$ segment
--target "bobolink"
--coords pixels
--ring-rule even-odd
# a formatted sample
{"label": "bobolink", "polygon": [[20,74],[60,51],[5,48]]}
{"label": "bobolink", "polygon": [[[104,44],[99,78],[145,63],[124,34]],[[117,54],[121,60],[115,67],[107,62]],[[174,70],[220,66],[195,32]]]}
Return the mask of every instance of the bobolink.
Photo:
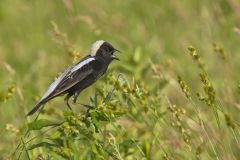
{"label": "bobolink", "polygon": [[67,69],[51,84],[46,92],[40,100],[36,105],[27,115],[27,116],[31,115],[37,111],[44,104],[57,96],[66,95],[65,99],[64,99],[68,107],[72,110],[69,104],[69,98],[73,96],[73,102],[76,103],[78,97],[81,91],[88,87],[98,80],[106,71],[110,63],[114,60],[120,60],[113,54],[118,50],[114,48],[110,43],[100,40],[94,43],[91,48],[89,56],[88,55],[77,63],[75,65],[71,66]]}

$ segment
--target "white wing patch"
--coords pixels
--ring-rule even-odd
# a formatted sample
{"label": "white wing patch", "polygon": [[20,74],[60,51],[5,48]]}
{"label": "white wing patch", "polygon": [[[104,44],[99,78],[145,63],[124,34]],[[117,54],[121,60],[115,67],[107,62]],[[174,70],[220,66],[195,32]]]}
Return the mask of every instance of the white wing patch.
{"label": "white wing patch", "polygon": [[75,65],[70,67],[66,70],[51,84],[48,89],[43,96],[40,101],[46,98],[55,90],[58,85],[62,80],[63,78],[72,73],[76,71],[82,67],[83,66],[89,63],[94,60],[96,59],[93,58],[89,58]]}
{"label": "white wing patch", "polygon": [[40,101],[44,99],[50,95],[61,81],[69,72],[69,70],[73,67],[70,67],[62,73],[49,87],[48,89],[43,96]]}
{"label": "white wing patch", "polygon": [[97,41],[93,44],[91,48],[90,53],[91,56],[95,56],[98,50],[105,41],[101,40],[99,40]]}
{"label": "white wing patch", "polygon": [[92,58],[89,58],[83,61],[78,64],[77,64],[71,68],[71,73],[77,71],[79,69],[83,66],[89,63],[94,60],[95,60],[95,59],[91,57]]}

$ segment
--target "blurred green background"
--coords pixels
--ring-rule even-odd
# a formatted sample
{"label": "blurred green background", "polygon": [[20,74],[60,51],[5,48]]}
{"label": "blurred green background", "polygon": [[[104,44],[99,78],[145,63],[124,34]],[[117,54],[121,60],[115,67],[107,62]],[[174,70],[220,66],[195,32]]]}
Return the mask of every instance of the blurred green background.
{"label": "blurred green background", "polygon": [[[125,1],[91,0],[86,1],[74,0],[51,1],[47,0],[36,1],[21,0],[0,0],[0,7],[0,89],[2,97],[10,90],[12,85],[17,86],[13,96],[9,96],[8,102],[0,102],[0,155],[7,155],[13,144],[14,135],[6,131],[6,124],[13,124],[16,128],[26,122],[25,114],[36,104],[36,96],[41,96],[58,73],[63,71],[68,65],[72,64],[74,53],[78,53],[79,58],[85,56],[89,50],[92,43],[97,40],[104,39],[123,52],[119,56],[122,61],[116,62],[110,67],[112,71],[124,74],[129,77],[133,77],[138,80],[145,81],[149,88],[154,87],[158,82],[151,77],[151,63],[160,64],[161,74],[169,80],[169,85],[163,92],[170,98],[181,104],[186,103],[174,90],[176,83],[175,79],[179,74],[183,76],[191,88],[198,89],[200,85],[198,81],[198,67],[192,62],[187,50],[187,46],[194,45],[203,58],[212,81],[218,92],[228,104],[228,110],[233,116],[239,114],[239,106],[235,107],[239,102],[239,94],[236,87],[240,80],[239,72],[240,66],[239,60],[240,56],[240,0],[203,0],[199,1],[187,0],[180,1],[172,0],[168,1],[162,0],[129,0]],[[213,52],[213,43],[223,47],[227,56],[227,64]],[[79,100],[87,103],[98,83],[81,94]],[[58,98],[47,104],[50,108],[56,104],[63,104],[63,98]],[[62,106],[61,110],[68,110]]]}

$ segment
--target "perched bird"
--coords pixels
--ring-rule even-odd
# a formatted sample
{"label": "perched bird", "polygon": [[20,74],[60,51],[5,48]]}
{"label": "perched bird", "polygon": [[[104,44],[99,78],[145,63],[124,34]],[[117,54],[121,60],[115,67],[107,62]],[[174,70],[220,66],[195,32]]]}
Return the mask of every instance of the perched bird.
{"label": "perched bird", "polygon": [[46,92],[40,100],[36,105],[27,115],[27,116],[31,115],[37,111],[44,104],[57,96],[66,95],[65,99],[64,99],[68,107],[72,110],[69,104],[69,98],[73,96],[74,97],[73,102],[76,103],[78,97],[81,91],[88,87],[98,80],[107,70],[110,63],[114,60],[120,60],[113,54],[117,51],[112,45],[105,41],[99,40],[94,43],[91,48],[90,52],[91,53],[74,65],[68,68],[51,84]]}

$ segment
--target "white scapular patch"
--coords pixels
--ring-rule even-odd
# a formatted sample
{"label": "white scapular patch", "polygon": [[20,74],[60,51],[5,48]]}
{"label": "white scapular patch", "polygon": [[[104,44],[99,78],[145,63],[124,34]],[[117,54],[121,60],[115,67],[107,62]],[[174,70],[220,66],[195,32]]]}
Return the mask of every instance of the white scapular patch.
{"label": "white scapular patch", "polygon": [[97,41],[93,44],[91,48],[90,53],[91,56],[95,56],[98,50],[105,41],[101,40],[99,40]]}
{"label": "white scapular patch", "polygon": [[71,68],[70,66],[69,68],[62,73],[49,87],[48,89],[43,96],[40,101],[48,97],[54,90],[61,81],[68,73]]}
{"label": "white scapular patch", "polygon": [[61,74],[49,87],[48,89],[43,96],[40,101],[46,98],[55,90],[57,86],[61,81],[64,77],[76,71],[82,67],[83,66],[96,59],[92,58],[89,58],[85,60],[74,66],[72,66],[70,67]]}
{"label": "white scapular patch", "polygon": [[71,67],[71,73],[76,71],[82,67],[83,66],[89,63],[94,60],[96,59],[94,58],[89,58],[85,60],[74,66],[73,67],[72,69]]}

